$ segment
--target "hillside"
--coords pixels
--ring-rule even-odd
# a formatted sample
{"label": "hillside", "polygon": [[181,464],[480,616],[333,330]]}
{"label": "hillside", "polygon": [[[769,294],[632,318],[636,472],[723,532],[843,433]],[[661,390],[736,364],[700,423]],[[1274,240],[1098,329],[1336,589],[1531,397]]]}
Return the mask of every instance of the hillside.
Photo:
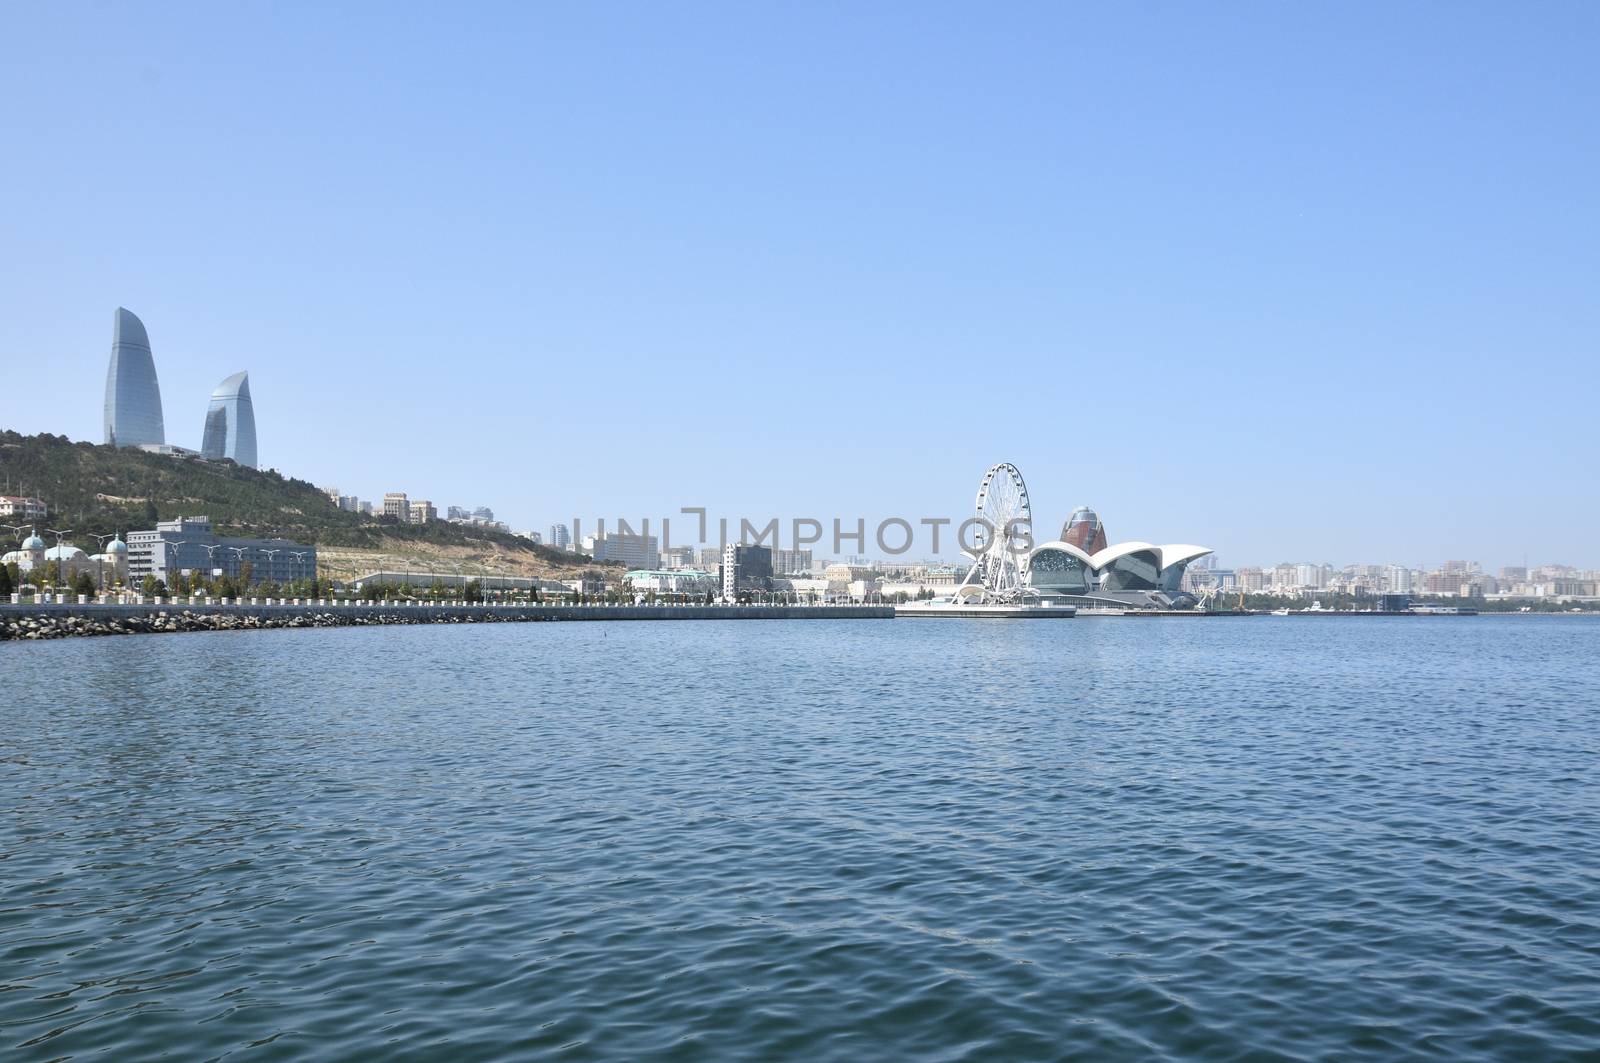
{"label": "hillside", "polygon": [[92,536],[153,527],[155,522],[185,515],[208,514],[220,535],[288,538],[350,557],[384,554],[404,556],[470,558],[527,573],[565,573],[585,567],[614,568],[504,532],[438,521],[417,527],[340,510],[312,484],[270,471],[253,470],[227,462],[210,462],[78,442],[50,435],[27,436],[0,430],[0,484],[10,482],[9,493],[39,496],[51,507],[50,526],[73,529],[72,541],[92,544]]}

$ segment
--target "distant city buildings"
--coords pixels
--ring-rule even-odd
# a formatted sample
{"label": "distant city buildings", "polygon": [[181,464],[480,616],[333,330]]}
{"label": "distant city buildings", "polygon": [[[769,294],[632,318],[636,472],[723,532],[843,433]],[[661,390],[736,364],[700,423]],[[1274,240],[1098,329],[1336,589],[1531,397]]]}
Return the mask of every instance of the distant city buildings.
{"label": "distant city buildings", "polygon": [[810,548],[802,549],[775,549],[771,551],[773,572],[777,575],[810,574],[813,562],[813,553]]}
{"label": "distant city buildings", "polygon": [[550,526],[547,544],[559,550],[570,550],[572,543],[571,535],[567,525],[563,523],[555,523]]}
{"label": "distant city buildings", "polygon": [[657,536],[638,533],[613,533],[586,536],[583,542],[584,550],[597,561],[619,561],[631,569],[650,570],[661,569]]}
{"label": "distant city buildings", "polygon": [[[694,570],[696,566],[696,550],[692,547],[682,546],[664,549],[660,551],[660,564],[663,569],[670,570]],[[706,571],[716,571],[714,566]]]}
{"label": "distant city buildings", "polygon": [[410,523],[410,505],[408,495],[404,492],[389,492],[384,495],[382,506],[382,515],[402,523]]}
{"label": "distant city buildings", "polygon": [[416,500],[409,503],[409,521],[413,524],[425,524],[438,519],[437,509],[430,500]]}

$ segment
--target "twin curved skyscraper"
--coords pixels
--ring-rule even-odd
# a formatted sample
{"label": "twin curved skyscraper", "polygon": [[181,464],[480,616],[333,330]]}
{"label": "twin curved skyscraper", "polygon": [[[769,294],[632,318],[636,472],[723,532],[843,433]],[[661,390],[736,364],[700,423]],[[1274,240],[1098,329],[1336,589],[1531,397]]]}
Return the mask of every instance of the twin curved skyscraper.
{"label": "twin curved skyscraper", "polygon": [[[112,349],[108,370],[104,410],[105,443],[122,447],[164,447],[166,443],[160,391],[148,335],[141,320],[129,310],[120,307],[115,311]],[[257,450],[254,413],[246,371],[227,377],[213,392],[206,417],[201,456],[208,460],[230,459],[241,465],[257,468]]]}
{"label": "twin curved skyscraper", "polygon": [[206,417],[201,456],[208,461],[230,458],[239,464],[253,468],[257,466],[255,422],[247,372],[241,371],[225,379],[213,392]]}
{"label": "twin curved skyscraper", "polygon": [[147,333],[141,320],[130,311],[120,307],[115,311],[113,340],[107,379],[104,409],[105,443],[125,447],[165,444],[164,425],[160,392]]}

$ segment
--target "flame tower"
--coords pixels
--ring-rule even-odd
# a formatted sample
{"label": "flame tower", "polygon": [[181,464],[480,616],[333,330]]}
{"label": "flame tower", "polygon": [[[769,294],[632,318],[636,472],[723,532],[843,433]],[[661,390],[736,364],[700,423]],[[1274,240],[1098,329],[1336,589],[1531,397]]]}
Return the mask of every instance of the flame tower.
{"label": "flame tower", "polygon": [[107,378],[104,408],[104,435],[106,444],[124,447],[165,443],[164,424],[160,392],[147,332],[139,318],[127,309],[119,307],[115,312],[113,340]]}

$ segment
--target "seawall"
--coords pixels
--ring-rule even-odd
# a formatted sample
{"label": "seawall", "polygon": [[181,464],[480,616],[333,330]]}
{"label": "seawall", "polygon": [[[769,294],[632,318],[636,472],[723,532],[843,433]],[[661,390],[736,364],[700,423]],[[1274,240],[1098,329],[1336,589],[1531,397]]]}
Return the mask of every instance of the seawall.
{"label": "seawall", "polygon": [[454,606],[413,604],[229,605],[0,604],[0,640],[36,640],[62,637],[195,631],[445,623],[689,620],[754,620],[893,619],[894,606],[864,605],[707,605],[466,605]]}

